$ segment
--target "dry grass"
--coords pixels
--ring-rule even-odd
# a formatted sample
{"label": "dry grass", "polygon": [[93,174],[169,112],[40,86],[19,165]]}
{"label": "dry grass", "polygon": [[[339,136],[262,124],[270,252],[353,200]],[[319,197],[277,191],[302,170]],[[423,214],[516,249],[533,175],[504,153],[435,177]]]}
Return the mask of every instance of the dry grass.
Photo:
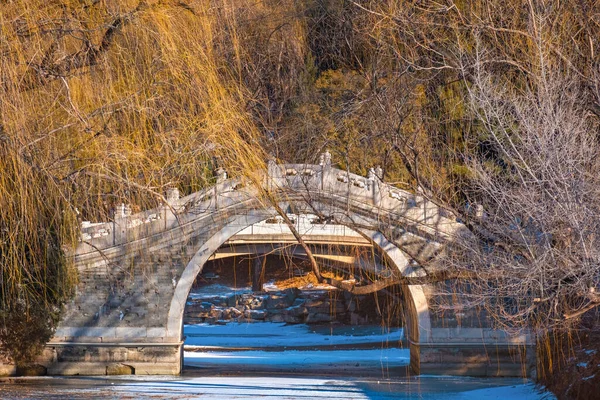
{"label": "dry grass", "polygon": [[[306,274],[301,276],[300,276],[283,279],[275,280],[274,283],[277,287],[281,289],[294,288],[298,288],[303,287],[310,284],[314,285],[318,285],[320,284],[313,271]],[[344,276],[330,272],[326,271],[322,271],[321,275],[326,278],[331,278],[339,280],[347,279]]]}

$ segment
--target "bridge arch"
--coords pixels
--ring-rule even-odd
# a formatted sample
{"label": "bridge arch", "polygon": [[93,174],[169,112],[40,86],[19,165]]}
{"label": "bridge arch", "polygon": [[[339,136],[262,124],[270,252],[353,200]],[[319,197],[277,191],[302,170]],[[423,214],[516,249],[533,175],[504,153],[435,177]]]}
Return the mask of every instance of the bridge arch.
{"label": "bridge arch", "polygon": [[[236,218],[222,228],[204,243],[196,252],[186,266],[175,288],[168,315],[167,331],[174,335],[183,331],[183,316],[188,295],[196,278],[210,257],[225,243],[239,232],[248,227],[263,220],[266,215],[270,217],[278,215],[274,209],[264,213]],[[422,338],[426,340],[430,337],[431,327],[429,312],[425,295],[421,285],[403,285],[403,296],[406,303],[404,308],[406,312],[404,319],[407,323],[407,334],[409,338],[409,344],[414,347]],[[409,276],[412,272],[409,267],[410,259],[397,246],[390,242],[378,231],[355,229],[364,237],[369,240],[375,249],[385,256],[388,261],[404,276]]]}
{"label": "bridge arch", "polygon": [[[38,362],[47,367],[50,374],[106,374],[110,373],[177,374],[181,371],[182,336],[181,331],[183,308],[193,281],[210,255],[231,237],[243,229],[277,214],[273,206],[261,199],[256,188],[240,179],[219,180],[215,186],[182,198],[175,191],[167,195],[168,205],[132,215],[124,205],[109,223],[84,223],[80,245],[72,255],[80,277],[75,296],[66,307],[57,331]],[[384,184],[375,172],[363,177],[333,168],[325,156],[322,165],[278,165],[270,163],[261,180],[262,189],[269,191],[282,210],[293,209],[294,213],[317,214],[358,231],[405,276],[422,276],[428,274],[426,269],[409,264],[407,254],[424,260],[433,257],[463,227],[453,217],[422,197]],[[403,287],[408,307],[408,335],[411,351],[411,366],[414,372],[492,375],[522,375],[522,354],[522,349],[532,342],[529,337],[514,337],[505,332],[493,329],[486,321],[456,315],[440,316],[430,311],[436,299],[431,285]]]}

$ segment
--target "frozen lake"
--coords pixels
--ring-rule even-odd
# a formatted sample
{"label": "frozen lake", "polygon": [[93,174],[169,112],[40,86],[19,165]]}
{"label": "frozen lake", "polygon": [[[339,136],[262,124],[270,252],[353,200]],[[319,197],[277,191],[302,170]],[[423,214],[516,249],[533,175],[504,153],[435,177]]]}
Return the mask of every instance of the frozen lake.
{"label": "frozen lake", "polygon": [[365,376],[385,378],[399,374],[404,375],[409,362],[409,350],[402,347],[402,329],[389,329],[376,326],[316,326],[310,327],[304,324],[292,325],[268,323],[229,323],[225,325],[200,324],[185,326],[184,331],[186,336],[184,360],[185,366],[205,370],[241,373],[249,370],[266,372],[313,373],[317,372],[324,375],[338,375]]}
{"label": "frozen lake", "polygon": [[245,323],[231,322],[223,325],[213,325],[204,323],[184,326],[185,344],[189,349],[195,346],[208,348],[212,347],[235,348],[310,348],[325,346],[363,347],[370,344],[374,347],[402,347],[403,332],[402,328],[386,328],[372,325],[368,326],[327,325],[317,326],[309,326],[305,324],[288,325],[284,323],[263,322],[259,323]]}
{"label": "frozen lake", "polygon": [[322,378],[311,376],[274,376],[270,375],[250,376],[187,376],[181,377],[133,377],[111,378],[102,377],[38,378],[13,378],[11,384],[3,383],[0,387],[0,397],[4,399],[97,399],[254,399],[258,398],[287,399],[410,399],[477,400],[493,399],[502,400],[511,399],[531,400],[554,399],[550,394],[538,392],[534,385],[519,379],[508,379],[502,378],[488,379],[425,376],[399,379],[383,380],[338,377],[334,378]]}
{"label": "frozen lake", "polygon": [[[0,399],[7,399],[230,399],[388,399],[434,399],[453,400],[506,399],[531,400],[554,399],[551,394],[539,391],[531,382],[521,379],[495,378],[474,378],[439,376],[412,376],[408,375],[409,351],[406,347],[402,329],[377,326],[313,325],[264,322],[256,323],[229,322],[225,324],[198,324],[185,326],[184,372],[182,376],[62,377],[4,378],[0,383]],[[224,293],[224,288],[211,285],[193,296],[213,295],[211,289],[220,294]]]}
{"label": "frozen lake", "polygon": [[550,393],[540,391],[531,383],[522,379],[498,378],[474,378],[439,376],[407,376],[408,350],[401,347],[402,330],[377,327],[341,327],[331,328],[269,323],[237,324],[186,326],[185,373],[181,376],[68,377],[6,378],[0,386],[0,398],[5,399],[221,399],[373,399],[433,399],[454,400],[505,399],[532,400],[555,399]]}

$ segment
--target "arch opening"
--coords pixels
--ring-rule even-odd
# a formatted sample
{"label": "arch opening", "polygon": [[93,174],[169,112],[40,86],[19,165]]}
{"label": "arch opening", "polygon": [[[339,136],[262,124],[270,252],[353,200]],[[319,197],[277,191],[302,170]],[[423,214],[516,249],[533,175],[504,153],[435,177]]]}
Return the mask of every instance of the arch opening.
{"label": "arch opening", "polygon": [[[282,254],[288,251],[288,255],[300,261],[304,255],[298,246],[291,243],[259,243],[267,239],[255,233],[258,225],[277,219],[273,216],[258,221],[259,217],[249,220],[245,218],[244,224],[236,219],[225,226],[208,240],[194,255],[186,267],[177,285],[169,313],[169,331],[177,330],[183,339],[183,327],[185,308],[189,294],[198,277],[202,277],[202,272],[207,265],[214,269],[216,260],[225,258],[232,253],[243,255],[247,261],[259,259],[270,252]],[[402,274],[410,273],[409,260],[395,245],[391,243],[379,232],[363,230],[359,231],[343,227],[345,232],[327,235],[306,234],[305,239],[309,241],[314,252],[326,268],[330,266],[330,271],[336,271],[335,263],[353,262],[352,267],[346,269],[346,279],[354,267],[363,272],[365,270],[356,257],[351,262],[347,252],[348,248],[357,244],[376,262],[371,267],[371,276],[375,270],[383,268],[382,263],[394,268]],[[411,367],[418,372],[418,345],[420,338],[427,337],[429,329],[429,317],[426,298],[421,287],[401,285],[397,289],[400,293],[395,294],[402,300],[402,319],[405,323],[404,332],[407,340],[403,344],[411,348],[410,357],[416,357],[417,364],[411,360]],[[238,320],[242,321],[252,315],[263,318],[264,312],[247,312],[240,315],[236,313]],[[333,243],[338,248],[345,246],[346,255],[327,253]],[[279,316],[274,320],[287,325],[286,316]],[[248,279],[252,279],[252,265],[248,265]],[[360,320],[360,315],[356,314],[349,316],[356,322]],[[253,236],[243,235],[253,228],[255,231]],[[329,241],[325,246],[317,241]],[[220,309],[210,319],[216,319]],[[251,244],[244,243],[244,240],[253,240]],[[213,277],[220,274],[211,271]],[[294,322],[306,322],[297,318]],[[344,269],[337,266],[338,272]],[[255,283],[247,280],[246,283]]]}
{"label": "arch opening", "polygon": [[[409,352],[403,339],[402,300],[398,288],[391,287],[387,290],[361,295],[354,295],[331,286],[318,284],[307,261],[297,254],[268,254],[262,253],[215,259],[207,262],[192,289],[184,314],[184,367],[192,372],[195,368],[208,368],[212,371],[229,371],[233,363],[240,370],[274,370],[330,374],[342,366],[347,374],[385,378],[404,374],[409,361]],[[321,273],[341,279],[355,277],[360,280],[360,271],[352,269],[353,265],[337,261],[324,266]],[[253,289],[255,273],[264,277],[260,290]],[[356,362],[348,363],[348,356],[355,356]],[[257,264],[265,269],[255,270]]]}

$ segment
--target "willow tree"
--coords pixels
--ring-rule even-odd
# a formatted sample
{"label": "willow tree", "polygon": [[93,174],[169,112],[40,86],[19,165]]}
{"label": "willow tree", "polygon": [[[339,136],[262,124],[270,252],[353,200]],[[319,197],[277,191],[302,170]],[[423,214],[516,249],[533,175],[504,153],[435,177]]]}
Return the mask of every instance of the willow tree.
{"label": "willow tree", "polygon": [[116,204],[126,202],[138,210],[155,206],[164,200],[163,194],[168,187],[178,187],[183,194],[192,192],[213,182],[213,170],[218,166],[226,167],[231,175],[240,175],[263,168],[265,158],[259,143],[259,131],[248,107],[249,92],[235,68],[243,52],[238,43],[229,43],[224,31],[234,36],[240,34],[229,2],[215,2],[89,1],[65,1],[4,1],[0,7],[0,226],[1,307],[0,332],[1,352],[21,364],[31,358],[51,336],[62,305],[71,293],[76,276],[69,265],[69,252],[77,246],[79,223],[83,220],[107,220]]}

